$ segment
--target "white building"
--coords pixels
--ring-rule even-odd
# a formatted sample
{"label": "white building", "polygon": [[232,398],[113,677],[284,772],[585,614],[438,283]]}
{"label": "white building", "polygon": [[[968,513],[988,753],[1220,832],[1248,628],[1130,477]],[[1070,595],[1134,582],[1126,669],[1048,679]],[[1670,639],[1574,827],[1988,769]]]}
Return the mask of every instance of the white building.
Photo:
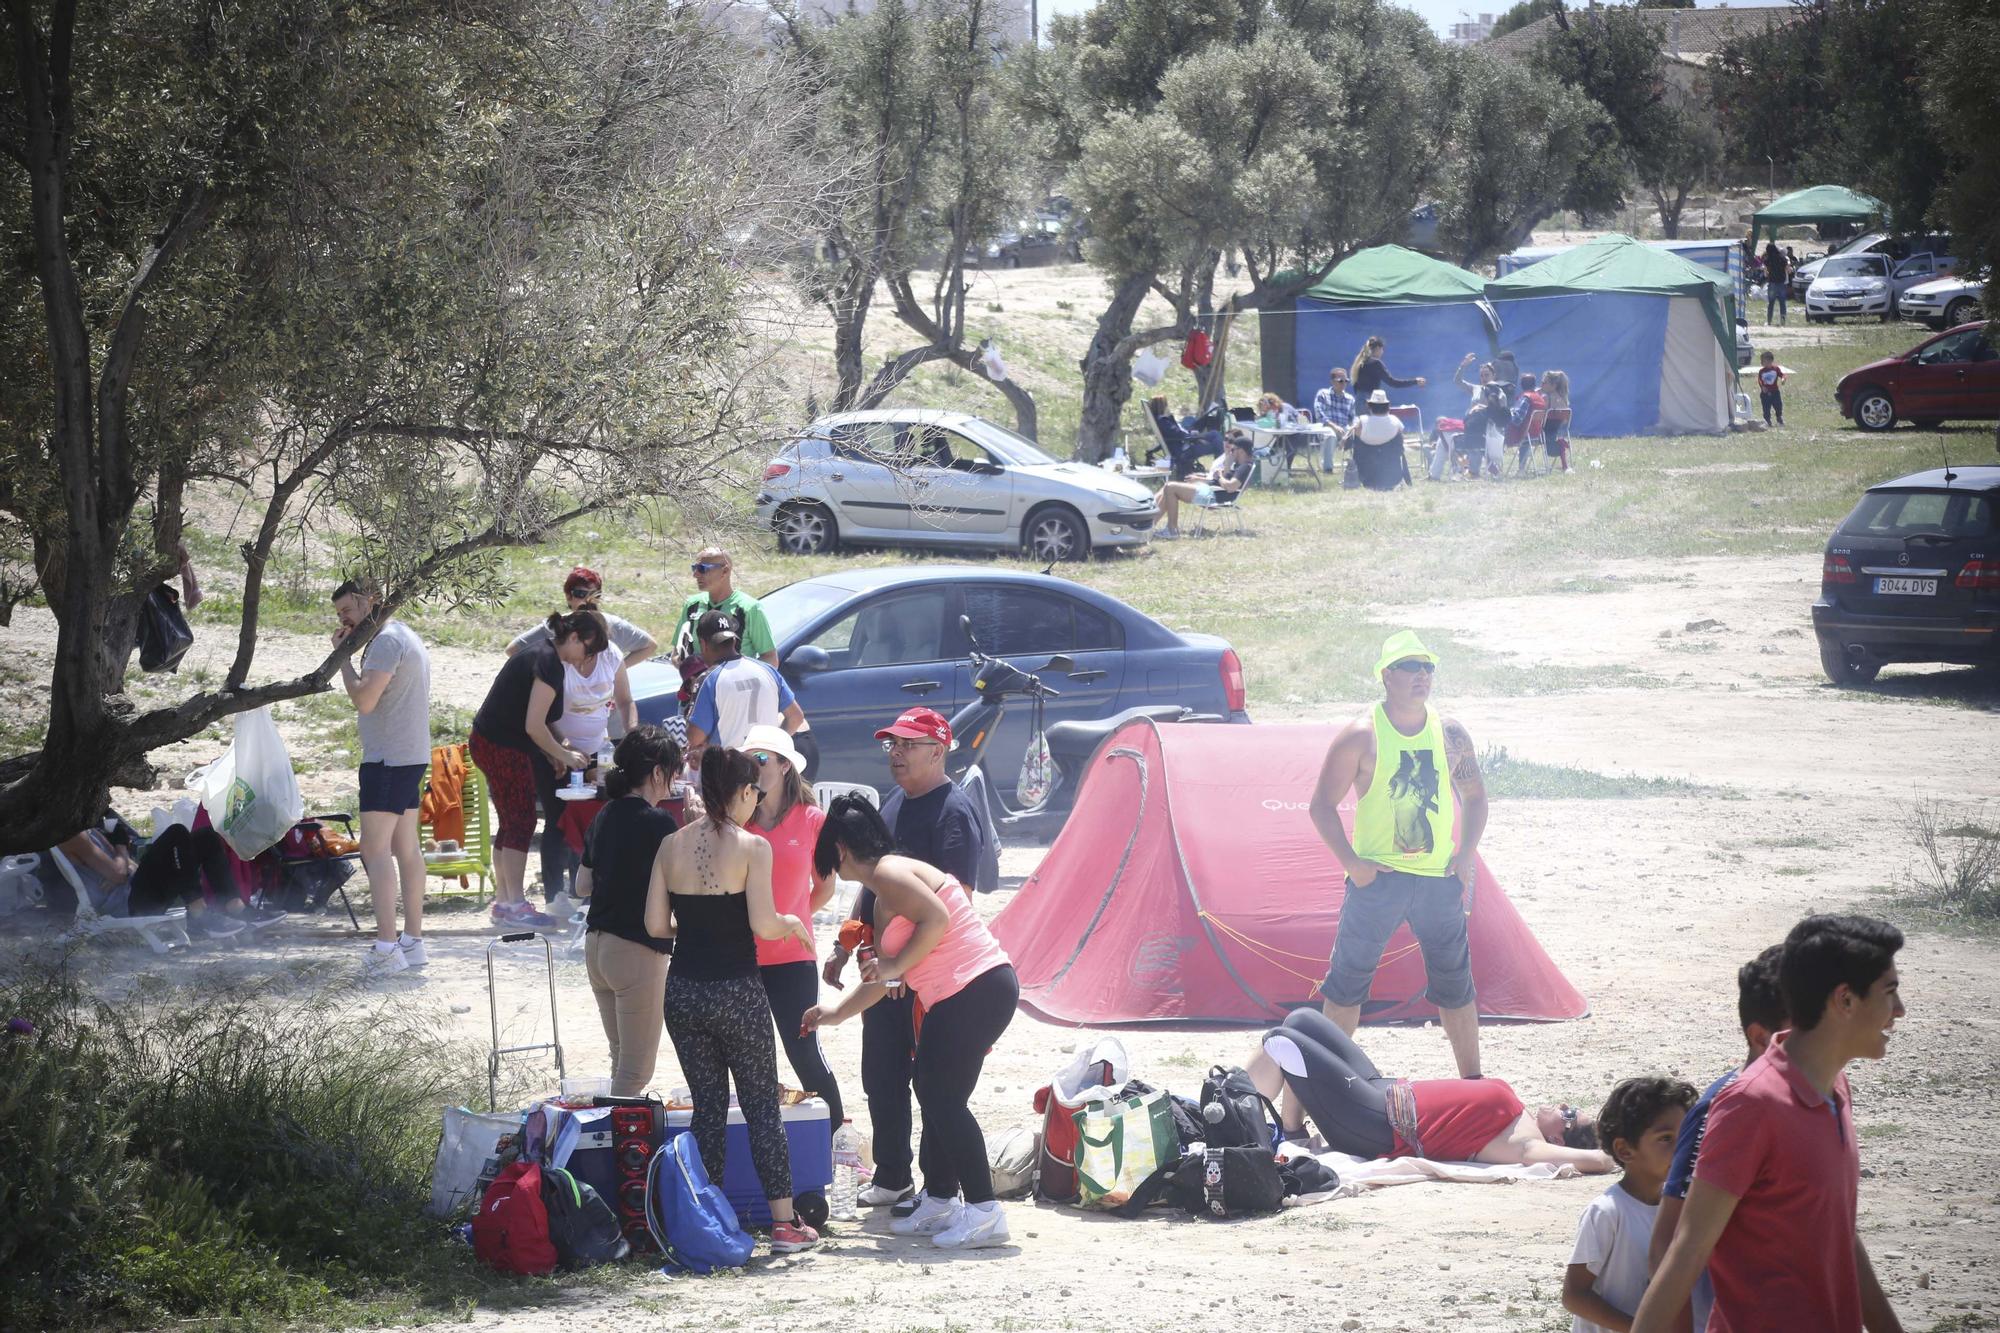
{"label": "white building", "polygon": [[1491,34],[1495,24],[1495,15],[1481,12],[1475,22],[1467,14],[1464,21],[1450,25],[1446,40],[1452,44],[1469,45],[1483,41]]}

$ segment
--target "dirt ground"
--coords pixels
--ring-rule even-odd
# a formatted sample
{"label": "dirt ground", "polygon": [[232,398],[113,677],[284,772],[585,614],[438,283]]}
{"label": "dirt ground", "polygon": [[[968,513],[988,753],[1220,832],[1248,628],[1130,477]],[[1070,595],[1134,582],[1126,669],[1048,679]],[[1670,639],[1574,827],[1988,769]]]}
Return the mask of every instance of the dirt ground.
{"label": "dirt ground", "polygon": [[[1865,910],[1892,916],[1908,858],[1898,804],[1920,794],[2000,804],[2000,728],[1989,709],[1941,704],[1954,673],[1907,674],[1882,693],[1849,696],[1822,686],[1805,619],[1817,558],[1619,562],[1581,573],[1577,592],[1376,608],[1380,622],[1443,628],[1547,673],[1547,694],[1459,699],[1443,676],[1439,703],[1465,720],[1478,741],[1526,759],[1693,780],[1700,794],[1633,800],[1530,800],[1498,803],[1482,850],[1522,914],[1593,1007],[1585,1021],[1485,1028],[1485,1066],[1531,1100],[1594,1099],[1624,1075],[1665,1071],[1701,1084],[1743,1057],[1733,1014],[1733,970],[1811,909]],[[806,1327],[1179,1330],[1197,1322],[1325,1329],[1566,1330],[1557,1295],[1577,1212],[1606,1182],[1582,1179],[1506,1186],[1419,1184],[1233,1224],[1167,1218],[1130,1222],[1022,1202],[1008,1204],[1013,1246],[954,1257],[886,1232],[886,1218],[836,1227],[819,1250],[711,1280],[657,1279],[616,1295],[569,1293],[534,1311],[473,1312],[473,1325],[552,1332],[661,1326],[767,1329]],[[1914,929],[1901,963],[1909,1016],[1897,1025],[1887,1060],[1852,1072],[1864,1163],[1861,1224],[1876,1265],[1908,1329],[2000,1327],[2000,1153],[1987,1135],[2000,1104],[2000,988],[1988,939]],[[375,1004],[424,1005],[481,1048],[487,1040],[484,913],[446,907],[433,915],[429,972],[392,978],[343,1002],[356,1022]],[[975,1105],[987,1130],[1032,1120],[1030,1095],[1087,1035],[1022,1015],[992,1054]],[[165,964],[245,974],[351,969],[361,946],[333,916],[281,930],[269,943]],[[1240,1063],[1251,1042],[1247,1030],[1121,1032],[1141,1077],[1191,1095],[1210,1062]],[[607,1055],[579,958],[559,962],[560,1013],[571,1073],[602,1073]],[[1437,1029],[1365,1030],[1363,1040],[1382,1068],[1410,1077],[1448,1076],[1451,1059]],[[539,966],[515,960],[499,969],[503,1036],[520,1041],[544,1022]],[[475,705],[493,669],[490,655],[439,650],[433,662],[438,701]],[[86,958],[113,994],[155,967],[140,950],[96,948]],[[829,1032],[830,1056],[859,1123],[858,1022]],[[22,613],[0,651],[27,651],[38,636],[32,613]],[[1018,884],[1041,852],[1009,849],[1002,868]],[[317,644],[274,636],[267,653],[317,655]],[[668,1045],[657,1086],[678,1081]],[[154,794],[125,793],[123,803],[144,810]]]}

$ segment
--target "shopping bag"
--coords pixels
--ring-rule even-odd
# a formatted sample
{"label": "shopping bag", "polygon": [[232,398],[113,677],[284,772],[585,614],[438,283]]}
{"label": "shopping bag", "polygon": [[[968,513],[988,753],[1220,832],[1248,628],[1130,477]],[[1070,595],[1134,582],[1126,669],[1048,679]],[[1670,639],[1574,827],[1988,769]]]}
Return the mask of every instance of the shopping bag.
{"label": "shopping bag", "polygon": [[141,605],[139,616],[139,656],[142,670],[148,673],[174,672],[193,641],[193,634],[181,608],[179,595],[163,583],[152,590]]}
{"label": "shopping bag", "polygon": [[1161,1165],[1175,1160],[1180,1149],[1169,1097],[1163,1089],[1142,1093],[1126,1093],[1106,1104],[1086,1107],[1076,1112],[1079,1140],[1077,1169],[1081,1206],[1110,1209],[1122,1205]]}
{"label": "shopping bag", "polygon": [[517,1139],[522,1127],[522,1114],[483,1114],[458,1106],[446,1108],[433,1173],[431,1198],[426,1212],[437,1218],[451,1218],[470,1202],[480,1198],[503,1164],[500,1159],[503,1142]]}
{"label": "shopping bag", "polygon": [[236,715],[235,734],[229,750],[205,771],[200,784],[201,803],[214,827],[241,859],[251,860],[278,843],[303,816],[303,802],[286,748],[273,720],[268,705]]}
{"label": "shopping bag", "polygon": [[1164,356],[1155,351],[1148,349],[1136,358],[1132,367],[1133,378],[1147,387],[1156,387],[1161,383],[1171,364]]}

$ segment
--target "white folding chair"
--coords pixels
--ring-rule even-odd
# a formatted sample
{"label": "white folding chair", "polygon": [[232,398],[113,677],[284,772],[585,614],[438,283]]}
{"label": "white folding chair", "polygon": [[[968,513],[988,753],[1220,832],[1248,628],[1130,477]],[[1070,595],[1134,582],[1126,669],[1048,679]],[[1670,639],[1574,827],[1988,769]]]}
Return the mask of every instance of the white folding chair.
{"label": "white folding chair", "polygon": [[827,808],[835,798],[847,795],[858,795],[879,810],[881,802],[877,789],[867,784],[828,781],[813,783],[814,793],[821,807]]}
{"label": "white folding chair", "polygon": [[68,857],[58,849],[52,847],[47,854],[73,889],[76,904],[73,924],[59,939],[63,944],[126,932],[138,934],[155,953],[165,955],[174,947],[190,947],[190,941],[185,928],[186,910],[179,907],[151,916],[106,916],[98,912],[85,889],[80,875]]}

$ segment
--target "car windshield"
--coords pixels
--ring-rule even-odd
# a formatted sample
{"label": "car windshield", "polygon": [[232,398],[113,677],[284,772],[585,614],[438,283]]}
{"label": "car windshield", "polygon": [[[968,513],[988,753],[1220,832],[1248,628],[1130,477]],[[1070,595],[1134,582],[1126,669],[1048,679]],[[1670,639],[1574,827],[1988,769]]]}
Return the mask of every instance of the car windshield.
{"label": "car windshield", "polygon": [[1994,532],[1994,509],[1989,496],[1965,490],[1901,490],[1868,492],[1840,529],[1843,534],[1860,536],[1907,537],[1924,534],[1956,538],[1982,537]]}
{"label": "car windshield", "polygon": [[1830,258],[1823,266],[1819,276],[1823,278],[1838,277],[1886,276],[1888,261],[1884,255],[1853,255]]}
{"label": "car windshield", "polygon": [[1059,461],[1044,452],[1033,442],[1006,427],[981,419],[978,434],[980,442],[1012,464],[1020,466],[1051,465]]}
{"label": "car windshield", "polygon": [[774,640],[781,642],[814,621],[823,613],[849,600],[853,595],[852,590],[832,585],[805,581],[783,586],[759,597],[759,603],[766,615]]}

